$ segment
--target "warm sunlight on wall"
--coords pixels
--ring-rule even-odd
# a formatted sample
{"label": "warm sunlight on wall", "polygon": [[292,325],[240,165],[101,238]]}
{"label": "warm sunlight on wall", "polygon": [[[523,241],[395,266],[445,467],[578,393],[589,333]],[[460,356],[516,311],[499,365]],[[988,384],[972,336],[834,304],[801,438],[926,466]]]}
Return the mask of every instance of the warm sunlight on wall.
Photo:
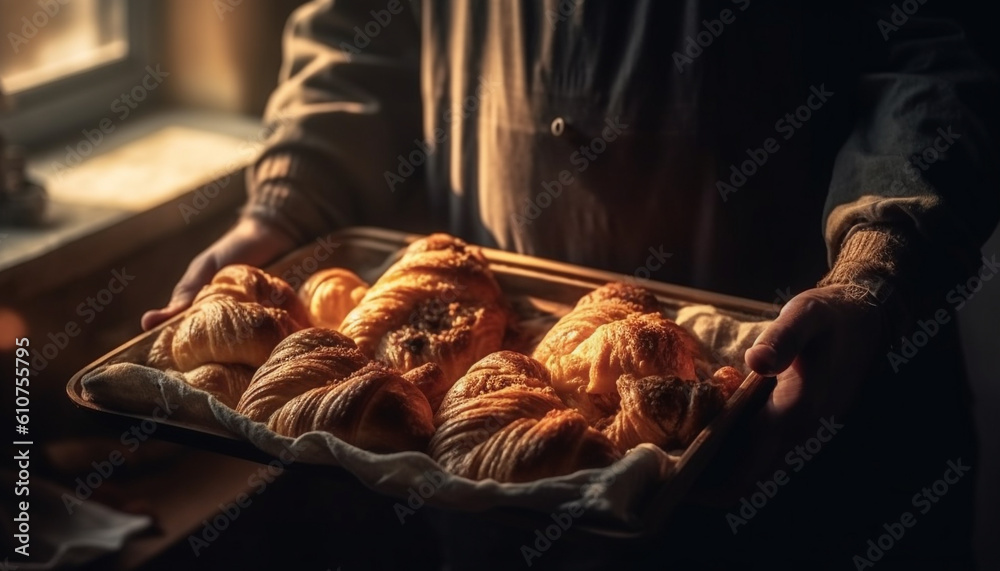
{"label": "warm sunlight on wall", "polygon": [[221,0],[215,1],[189,0],[164,4],[166,66],[184,71],[175,78],[170,87],[175,100],[184,105],[257,115],[262,111],[267,97],[276,84],[281,54],[281,34],[285,21],[292,10],[303,2],[299,0],[286,0],[262,2],[250,2],[239,0]]}
{"label": "warm sunlight on wall", "polygon": [[120,59],[128,53],[126,0],[44,0],[37,2],[0,2],[0,20],[6,45],[0,51],[0,77],[3,81],[5,91],[15,93],[67,75]]}

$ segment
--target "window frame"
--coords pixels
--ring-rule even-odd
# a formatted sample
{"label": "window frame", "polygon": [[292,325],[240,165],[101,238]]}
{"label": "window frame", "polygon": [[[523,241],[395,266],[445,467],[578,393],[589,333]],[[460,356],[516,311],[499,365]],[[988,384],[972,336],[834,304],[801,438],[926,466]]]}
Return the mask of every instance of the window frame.
{"label": "window frame", "polygon": [[152,0],[126,0],[126,21],[127,49],[123,57],[11,94],[6,94],[9,110],[0,116],[0,130],[10,142],[34,149],[92,125],[108,115],[110,106],[116,98],[133,87],[143,76],[147,65],[156,65],[152,58],[155,53],[156,31],[152,23]]}

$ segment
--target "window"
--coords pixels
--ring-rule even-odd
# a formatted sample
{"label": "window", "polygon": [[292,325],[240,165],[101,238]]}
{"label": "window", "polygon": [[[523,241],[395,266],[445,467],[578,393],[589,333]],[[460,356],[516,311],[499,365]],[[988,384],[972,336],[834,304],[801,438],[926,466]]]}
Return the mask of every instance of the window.
{"label": "window", "polygon": [[14,110],[0,116],[0,129],[11,141],[28,146],[40,146],[72,133],[106,114],[110,103],[141,79],[144,68],[149,64],[151,25],[149,0],[39,0],[19,2],[0,1],[0,33],[3,37],[0,47],[0,86],[13,104]]}
{"label": "window", "polygon": [[3,82],[5,93],[16,94],[79,73],[122,60],[128,56],[128,41],[126,11],[127,7],[124,0],[49,0],[38,2],[9,2],[0,4],[0,22],[7,23],[6,37],[8,46],[0,50],[0,78]]}

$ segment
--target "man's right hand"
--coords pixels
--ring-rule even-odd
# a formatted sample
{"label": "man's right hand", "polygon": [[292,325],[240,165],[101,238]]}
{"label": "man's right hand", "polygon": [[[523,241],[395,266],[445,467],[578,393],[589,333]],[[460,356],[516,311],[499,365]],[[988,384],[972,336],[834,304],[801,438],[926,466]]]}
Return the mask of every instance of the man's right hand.
{"label": "man's right hand", "polygon": [[295,242],[283,232],[265,222],[251,218],[243,218],[222,237],[193,259],[174,289],[171,299],[165,308],[147,311],[142,317],[141,322],[143,330],[148,330],[188,308],[197,292],[212,279],[216,272],[225,266],[232,264],[246,264],[258,267],[289,251],[295,246]]}

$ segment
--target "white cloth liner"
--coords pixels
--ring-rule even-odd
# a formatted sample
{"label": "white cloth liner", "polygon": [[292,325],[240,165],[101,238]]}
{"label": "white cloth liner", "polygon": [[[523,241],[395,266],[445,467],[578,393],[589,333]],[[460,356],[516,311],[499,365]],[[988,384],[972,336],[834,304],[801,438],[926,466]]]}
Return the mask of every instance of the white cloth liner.
{"label": "white cloth liner", "polygon": [[[521,508],[543,513],[586,508],[581,519],[598,525],[629,529],[639,525],[643,514],[641,500],[670,478],[672,468],[679,457],[648,444],[638,446],[609,468],[585,470],[569,475],[516,484],[471,480],[448,474],[426,454],[415,452],[376,454],[351,446],[328,433],[312,432],[295,439],[277,435],[262,425],[236,413],[205,392],[191,388],[178,375],[130,363],[116,363],[95,370],[82,379],[86,398],[113,410],[148,415],[157,407],[176,409],[169,418],[207,427],[222,428],[249,441],[262,450],[286,461],[293,456],[296,462],[341,466],[373,490],[401,499],[398,515],[423,503],[441,508],[466,511],[478,511],[501,507]],[[715,351],[713,366],[732,365],[747,374],[742,356],[768,322],[742,322],[705,305],[683,307],[672,317]]]}

